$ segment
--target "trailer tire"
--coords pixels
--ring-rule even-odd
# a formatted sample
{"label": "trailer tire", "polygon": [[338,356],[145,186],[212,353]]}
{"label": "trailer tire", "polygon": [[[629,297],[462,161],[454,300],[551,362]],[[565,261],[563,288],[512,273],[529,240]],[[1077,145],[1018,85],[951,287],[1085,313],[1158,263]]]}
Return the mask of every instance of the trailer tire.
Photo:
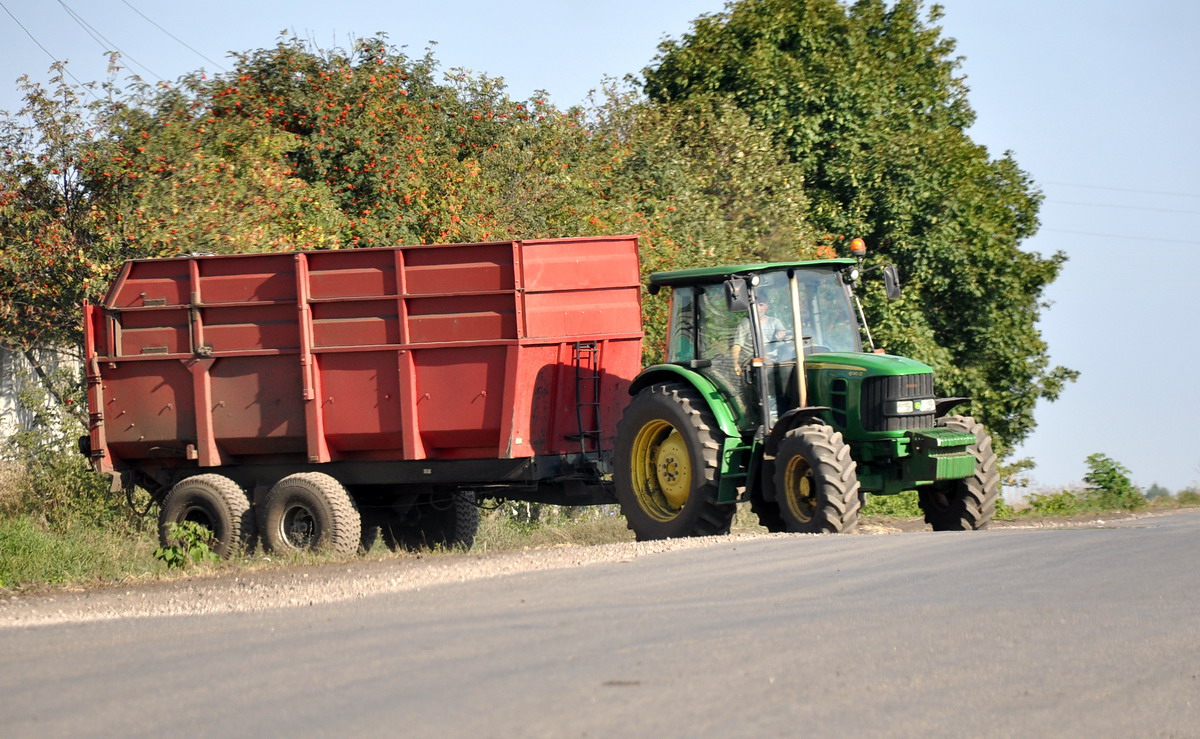
{"label": "trailer tire", "polygon": [[159,541],[165,547],[179,544],[170,535],[170,526],[187,521],[198,523],[213,532],[213,551],[225,559],[253,549],[256,526],[248,496],[232,479],[216,474],[202,474],[185,479],[173,486],[162,501],[159,517]]}
{"label": "trailer tire", "polygon": [[785,435],[778,446],[772,479],[778,510],[786,531],[797,533],[848,533],[856,527],[861,503],[856,464],[840,433],[824,423],[809,423],[794,428]]}
{"label": "trailer tire", "polygon": [[417,551],[424,548],[432,549],[438,547],[461,547],[468,550],[473,544],[481,520],[473,491],[455,491],[448,493],[423,493],[404,516],[394,519],[380,527],[386,547],[393,551]]}
{"label": "trailer tire", "polygon": [[644,388],[634,397],[618,425],[614,457],[614,479],[616,494],[628,526],[639,540],[728,534],[735,511],[733,503],[717,503],[719,458],[721,446],[715,418],[701,395],[691,386],[678,383],[658,383]]}
{"label": "trailer tire", "polygon": [[359,549],[362,531],[360,514],[346,489],[335,479],[325,473],[307,472],[290,475],[276,483],[267,494],[261,510],[261,528],[265,546],[272,552],[281,553],[319,549],[342,555],[353,554]]}
{"label": "trailer tire", "polygon": [[924,513],[925,520],[936,531],[986,530],[994,516],[1000,489],[998,462],[991,438],[984,425],[967,416],[952,415],[937,419],[936,426],[973,434],[977,441],[967,449],[976,459],[974,472],[970,477],[935,484],[919,489],[919,503]]}

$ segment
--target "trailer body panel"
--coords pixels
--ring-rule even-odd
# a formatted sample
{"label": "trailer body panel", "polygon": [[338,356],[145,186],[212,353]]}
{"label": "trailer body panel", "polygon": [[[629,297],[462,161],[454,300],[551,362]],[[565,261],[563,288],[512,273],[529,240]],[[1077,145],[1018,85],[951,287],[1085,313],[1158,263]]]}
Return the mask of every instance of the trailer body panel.
{"label": "trailer body panel", "polygon": [[301,252],[204,256],[132,261],[125,265],[102,305],[85,307],[91,458],[100,471],[387,461],[513,459],[608,453],[630,383],[640,369],[642,340],[637,238],[626,236]]}

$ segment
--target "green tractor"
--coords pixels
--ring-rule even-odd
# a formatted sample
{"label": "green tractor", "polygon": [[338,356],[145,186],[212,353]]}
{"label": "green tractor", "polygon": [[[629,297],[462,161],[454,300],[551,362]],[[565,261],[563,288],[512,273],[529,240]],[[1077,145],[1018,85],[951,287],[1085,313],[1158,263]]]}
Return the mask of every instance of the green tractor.
{"label": "green tractor", "polygon": [[[991,436],[974,418],[948,413],[968,398],[935,398],[932,368],[915,360],[863,350],[862,333],[872,342],[853,289],[861,278],[864,247],[855,239],[852,258],[703,268],[656,273],[649,277],[650,292],[671,288],[667,362],[643,369],[629,389],[633,397],[618,426],[614,460],[614,483],[623,514],[639,540],[728,533],[737,503],[749,501],[761,524],[772,532],[843,533],[854,529],[866,494],[887,495],[916,489],[926,522],[935,530],[983,530],[993,517],[1000,485]],[[900,295],[894,267],[882,269],[890,299]]]}

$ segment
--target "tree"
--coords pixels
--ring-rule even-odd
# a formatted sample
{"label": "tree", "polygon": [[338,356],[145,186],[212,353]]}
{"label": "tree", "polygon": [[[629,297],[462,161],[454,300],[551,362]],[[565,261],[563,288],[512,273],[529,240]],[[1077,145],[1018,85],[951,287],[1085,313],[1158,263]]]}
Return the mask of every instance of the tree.
{"label": "tree", "polygon": [[1112,509],[1117,508],[1133,510],[1145,506],[1146,500],[1142,493],[1132,482],[1129,477],[1130,471],[1115,460],[1101,453],[1089,455],[1085,461],[1088,470],[1083,479],[1088,487],[1089,495],[1104,508]]}
{"label": "tree", "polygon": [[1171,497],[1171,493],[1170,490],[1155,483],[1154,483],[1145,491],[1145,496],[1147,500],[1162,497]]}
{"label": "tree", "polygon": [[740,0],[721,13],[700,17],[682,40],[664,42],[652,66],[644,70],[646,94],[659,105],[718,98],[743,111],[770,135],[798,167],[809,203],[807,217],[812,226],[831,235],[863,236],[876,249],[872,262],[895,261],[906,282],[905,297],[890,306],[884,303],[881,289],[868,291],[866,304],[877,333],[890,350],[919,358],[934,366],[941,394],[972,396],[973,410],[1004,445],[1016,444],[1032,430],[1035,401],[1055,399],[1076,372],[1049,364],[1047,348],[1036,327],[1045,288],[1057,275],[1066,257],[1060,253],[1047,257],[1019,249],[1020,242],[1035,233],[1041,194],[1009,153],[994,159],[965,133],[974,119],[951,40],[940,35],[938,6],[923,14],[921,0],[860,0],[848,6],[834,0]]}

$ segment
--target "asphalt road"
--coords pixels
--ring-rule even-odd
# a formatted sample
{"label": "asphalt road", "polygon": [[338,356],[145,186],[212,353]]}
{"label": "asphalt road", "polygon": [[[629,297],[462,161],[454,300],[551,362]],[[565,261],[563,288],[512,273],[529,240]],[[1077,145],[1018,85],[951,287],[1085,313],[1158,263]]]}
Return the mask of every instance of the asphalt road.
{"label": "asphalt road", "polygon": [[634,736],[1200,736],[1200,513],[1190,512],[1096,528],[771,538],[658,554],[622,562],[501,577],[339,603],[244,614],[144,618],[0,629],[0,734],[11,737],[38,736]]}

